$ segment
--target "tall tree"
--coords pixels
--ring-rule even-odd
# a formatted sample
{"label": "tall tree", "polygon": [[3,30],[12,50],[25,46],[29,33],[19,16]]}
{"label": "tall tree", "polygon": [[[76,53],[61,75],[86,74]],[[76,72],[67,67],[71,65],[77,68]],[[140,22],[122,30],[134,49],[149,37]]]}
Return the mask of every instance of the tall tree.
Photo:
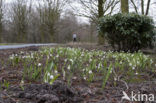
{"label": "tall tree", "polygon": [[58,3],[58,0],[44,0],[44,4],[38,4],[40,5],[37,9],[39,13],[39,16],[40,22],[39,26],[40,30],[39,28],[40,34],[40,41],[43,42],[54,42],[55,25],[58,20],[60,16],[60,10],[59,12],[60,8],[59,7],[60,3]]}
{"label": "tall tree", "polygon": [[[108,15],[111,15],[113,11],[114,11],[116,6],[119,2],[119,0],[78,0],[79,2],[82,6],[83,12],[79,12],[78,10],[79,13],[78,14],[79,16],[83,16],[88,18],[97,25],[98,25],[98,21],[100,17]],[[98,32],[98,42],[99,44],[103,44],[104,42],[104,36],[103,38],[100,34],[100,32]],[[74,7],[73,9],[75,10]]]}
{"label": "tall tree", "polygon": [[[130,0],[134,8],[135,12],[143,15],[148,15],[149,14],[150,8],[151,0],[140,0],[138,1]],[[141,10],[140,12],[138,11]],[[154,1],[153,2],[154,4]],[[141,6],[140,7],[140,5],[141,5]],[[146,7],[146,8],[145,9],[145,7]]]}
{"label": "tall tree", "polygon": [[145,15],[148,15],[149,11],[149,7],[150,7],[151,0],[148,0],[147,3],[147,7]]}
{"label": "tall tree", "polygon": [[2,22],[3,18],[3,0],[0,0],[0,43],[2,40],[2,36],[3,24]]}
{"label": "tall tree", "polygon": [[39,7],[37,7],[37,10],[39,14],[39,18],[40,22],[39,23],[40,39],[41,42],[55,42],[57,41],[55,36],[56,32],[56,28],[57,30],[56,25],[59,20],[60,20],[60,16],[62,12],[62,10],[66,4],[69,4],[67,3],[71,0],[41,0],[44,2],[39,2]]}
{"label": "tall tree", "polygon": [[[103,6],[104,4],[103,5],[104,1],[102,0],[98,0],[98,16],[99,18],[103,16],[104,14]],[[105,0],[105,1],[106,1],[107,0]]]}
{"label": "tall tree", "polygon": [[128,0],[121,0],[121,9],[122,13],[129,13],[129,4]]}
{"label": "tall tree", "polygon": [[143,16],[144,14],[144,0],[141,0],[141,9]]}
{"label": "tall tree", "polygon": [[[104,1],[102,0],[98,0],[98,18],[101,18],[104,14],[103,5]],[[103,36],[102,38],[101,32],[98,32],[98,44],[104,44],[105,40]],[[105,0],[105,1],[106,1],[107,0]]]}
{"label": "tall tree", "polygon": [[96,24],[98,24],[98,21],[99,17],[109,15],[110,15],[117,9],[114,7],[117,7],[117,3],[118,5],[120,0],[77,0],[78,2],[81,6],[81,10],[78,9],[78,10],[74,8],[80,8],[78,7],[72,7],[73,10],[77,12],[77,14],[75,15],[82,16],[88,18]]}
{"label": "tall tree", "polygon": [[12,24],[13,22],[12,31],[13,36],[14,34],[13,39],[14,39],[13,41],[15,42],[22,43],[27,41],[27,33],[28,23],[27,25],[28,21],[28,15],[27,2],[24,0],[17,0],[13,3],[12,8]]}

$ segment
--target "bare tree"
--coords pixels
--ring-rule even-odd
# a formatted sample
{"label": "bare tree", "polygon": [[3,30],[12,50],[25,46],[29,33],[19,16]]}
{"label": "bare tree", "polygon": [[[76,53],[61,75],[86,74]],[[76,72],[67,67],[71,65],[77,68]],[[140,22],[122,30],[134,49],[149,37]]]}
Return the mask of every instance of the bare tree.
{"label": "bare tree", "polygon": [[[79,12],[78,15],[79,16],[83,16],[88,18],[97,25],[98,25],[98,21],[100,17],[108,15],[111,15],[115,9],[116,5],[121,1],[118,0],[78,0],[79,4],[81,4],[81,9],[84,9],[81,11],[77,11]],[[98,38],[98,42],[99,44],[103,44],[105,40],[104,41],[104,37],[101,36],[99,31],[98,35],[99,33]]]}
{"label": "bare tree", "polygon": [[16,42],[20,43],[22,42],[26,42],[27,40],[27,35],[28,21],[28,17],[27,2],[24,0],[16,0],[12,5],[11,11],[12,15],[11,16],[12,22],[13,26],[12,24],[12,29],[13,41]]}
{"label": "bare tree", "polygon": [[57,24],[57,33],[55,37],[57,38],[57,41],[63,43],[72,41],[72,34],[76,32],[79,28],[79,24],[76,17],[72,11],[66,11],[64,17],[60,19],[58,23]]}
{"label": "bare tree", "polygon": [[0,43],[2,40],[2,36],[3,24],[3,20],[2,22],[3,18],[3,0],[0,0]]}
{"label": "bare tree", "polygon": [[122,13],[129,13],[129,0],[123,0],[119,1],[121,2],[121,9]]}
{"label": "bare tree", "polygon": [[[77,11],[80,12],[76,15],[81,16],[82,16],[86,17],[90,19],[96,23],[98,24],[98,20],[101,16],[110,15],[112,14],[115,9],[116,6],[119,2],[119,0],[78,0],[78,2],[81,6],[82,11]],[[77,9],[74,9],[74,6],[73,9],[75,10]]]}
{"label": "bare tree", "polygon": [[[149,13],[150,8],[151,0],[140,0],[138,1],[130,0],[133,6],[136,13],[140,13],[140,14],[144,15],[148,15]],[[140,8],[142,10],[139,12]],[[154,3],[154,2],[153,1],[153,3]],[[138,4],[139,4],[139,5],[138,6]],[[145,9],[145,7],[146,7],[146,8]]]}
{"label": "bare tree", "polygon": [[54,42],[56,41],[55,38],[56,31],[57,27],[56,29],[56,24],[60,18],[61,13],[63,8],[64,8],[65,4],[70,0],[42,0],[43,2],[43,3],[42,5],[39,1],[39,7],[38,5],[37,10],[39,14],[39,18],[40,22],[39,23],[40,39],[41,42]]}

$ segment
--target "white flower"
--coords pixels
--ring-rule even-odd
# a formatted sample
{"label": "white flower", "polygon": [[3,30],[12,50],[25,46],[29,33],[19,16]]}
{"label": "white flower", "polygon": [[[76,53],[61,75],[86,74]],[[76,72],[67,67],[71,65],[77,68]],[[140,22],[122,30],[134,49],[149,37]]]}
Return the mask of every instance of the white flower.
{"label": "white flower", "polygon": [[65,80],[65,79],[66,74],[64,70],[63,72],[63,80]]}
{"label": "white flower", "polygon": [[50,76],[50,73],[48,71],[47,76]]}
{"label": "white flower", "polygon": [[56,55],[56,58],[60,57],[58,56],[60,55]]}
{"label": "white flower", "polygon": [[89,74],[92,74],[92,71],[90,69]]}
{"label": "white flower", "polygon": [[135,70],[135,67],[132,67],[133,70]]}
{"label": "white flower", "polygon": [[140,64],[139,60],[138,62],[137,60],[137,64]]}
{"label": "white flower", "polygon": [[12,57],[11,55],[10,59],[14,59],[13,55]]}
{"label": "white flower", "polygon": [[71,59],[70,60],[73,64],[73,60]]}
{"label": "white flower", "polygon": [[156,63],[155,66],[156,68]]}
{"label": "white flower", "polygon": [[69,70],[70,70],[70,65],[66,68]]}
{"label": "white flower", "polygon": [[66,59],[63,61],[67,62],[67,59]]}
{"label": "white flower", "polygon": [[56,69],[55,71],[56,75],[58,72]]}
{"label": "white flower", "polygon": [[153,60],[151,59],[150,61],[152,65],[153,61]]}
{"label": "white flower", "polygon": [[53,79],[55,77],[52,75],[50,75],[50,79]]}
{"label": "white flower", "polygon": [[84,80],[86,80],[87,79],[84,75]]}
{"label": "white flower", "polygon": [[138,75],[137,71],[135,74]]}
{"label": "white flower", "polygon": [[93,60],[90,58],[89,61],[90,62]]}
{"label": "white flower", "polygon": [[117,81],[117,78],[114,78],[115,81]]}
{"label": "white flower", "polygon": [[132,63],[129,63],[129,66],[132,66]]}
{"label": "white flower", "polygon": [[73,77],[74,80],[78,79],[76,78],[78,77]]}
{"label": "white flower", "polygon": [[39,68],[42,64],[40,63],[38,63]]}
{"label": "white flower", "polygon": [[110,73],[114,72],[113,71],[113,68],[112,67]]}
{"label": "white flower", "polygon": [[49,82],[45,79],[44,82],[47,83]]}
{"label": "white flower", "polygon": [[20,84],[23,85],[24,85],[24,81],[22,79]]}

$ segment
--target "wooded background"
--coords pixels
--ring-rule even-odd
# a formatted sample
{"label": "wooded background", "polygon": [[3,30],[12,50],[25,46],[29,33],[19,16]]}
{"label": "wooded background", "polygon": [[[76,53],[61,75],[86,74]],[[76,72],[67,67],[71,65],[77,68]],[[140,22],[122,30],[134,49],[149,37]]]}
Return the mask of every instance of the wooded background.
{"label": "wooded background", "polygon": [[[71,42],[72,40],[72,34],[75,33],[78,35],[78,41],[83,42],[92,42],[97,43],[95,42],[104,43],[105,41],[104,37],[98,36],[99,32],[97,27],[98,25],[98,21],[100,17],[108,15],[112,15],[116,13],[123,12],[123,13],[134,12],[143,15],[149,15],[150,11],[154,11],[155,8],[149,6],[156,6],[156,4],[154,0],[102,0],[74,0],[76,1],[70,0],[15,0],[11,1],[13,2],[8,3],[4,0],[0,0],[0,42],[3,43],[51,43],[49,42],[64,43]],[[80,20],[76,18],[79,17],[84,17],[88,18],[89,22],[80,22]],[[71,8],[69,9],[66,8]]]}

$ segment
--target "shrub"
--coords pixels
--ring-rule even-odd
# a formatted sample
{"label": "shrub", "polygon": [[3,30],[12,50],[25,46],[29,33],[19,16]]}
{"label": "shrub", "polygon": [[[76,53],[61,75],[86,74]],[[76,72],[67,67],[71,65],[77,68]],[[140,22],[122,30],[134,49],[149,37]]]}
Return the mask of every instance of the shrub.
{"label": "shrub", "polygon": [[130,51],[132,52],[137,51],[140,49],[148,47],[152,47],[152,43],[154,39],[153,39],[155,34],[154,31],[154,24],[153,19],[152,19],[149,17],[143,15],[139,15],[134,13],[124,14],[119,13],[112,16],[110,16],[102,17],[99,21],[99,29],[102,33],[107,39],[108,41],[115,50],[121,51]]}

